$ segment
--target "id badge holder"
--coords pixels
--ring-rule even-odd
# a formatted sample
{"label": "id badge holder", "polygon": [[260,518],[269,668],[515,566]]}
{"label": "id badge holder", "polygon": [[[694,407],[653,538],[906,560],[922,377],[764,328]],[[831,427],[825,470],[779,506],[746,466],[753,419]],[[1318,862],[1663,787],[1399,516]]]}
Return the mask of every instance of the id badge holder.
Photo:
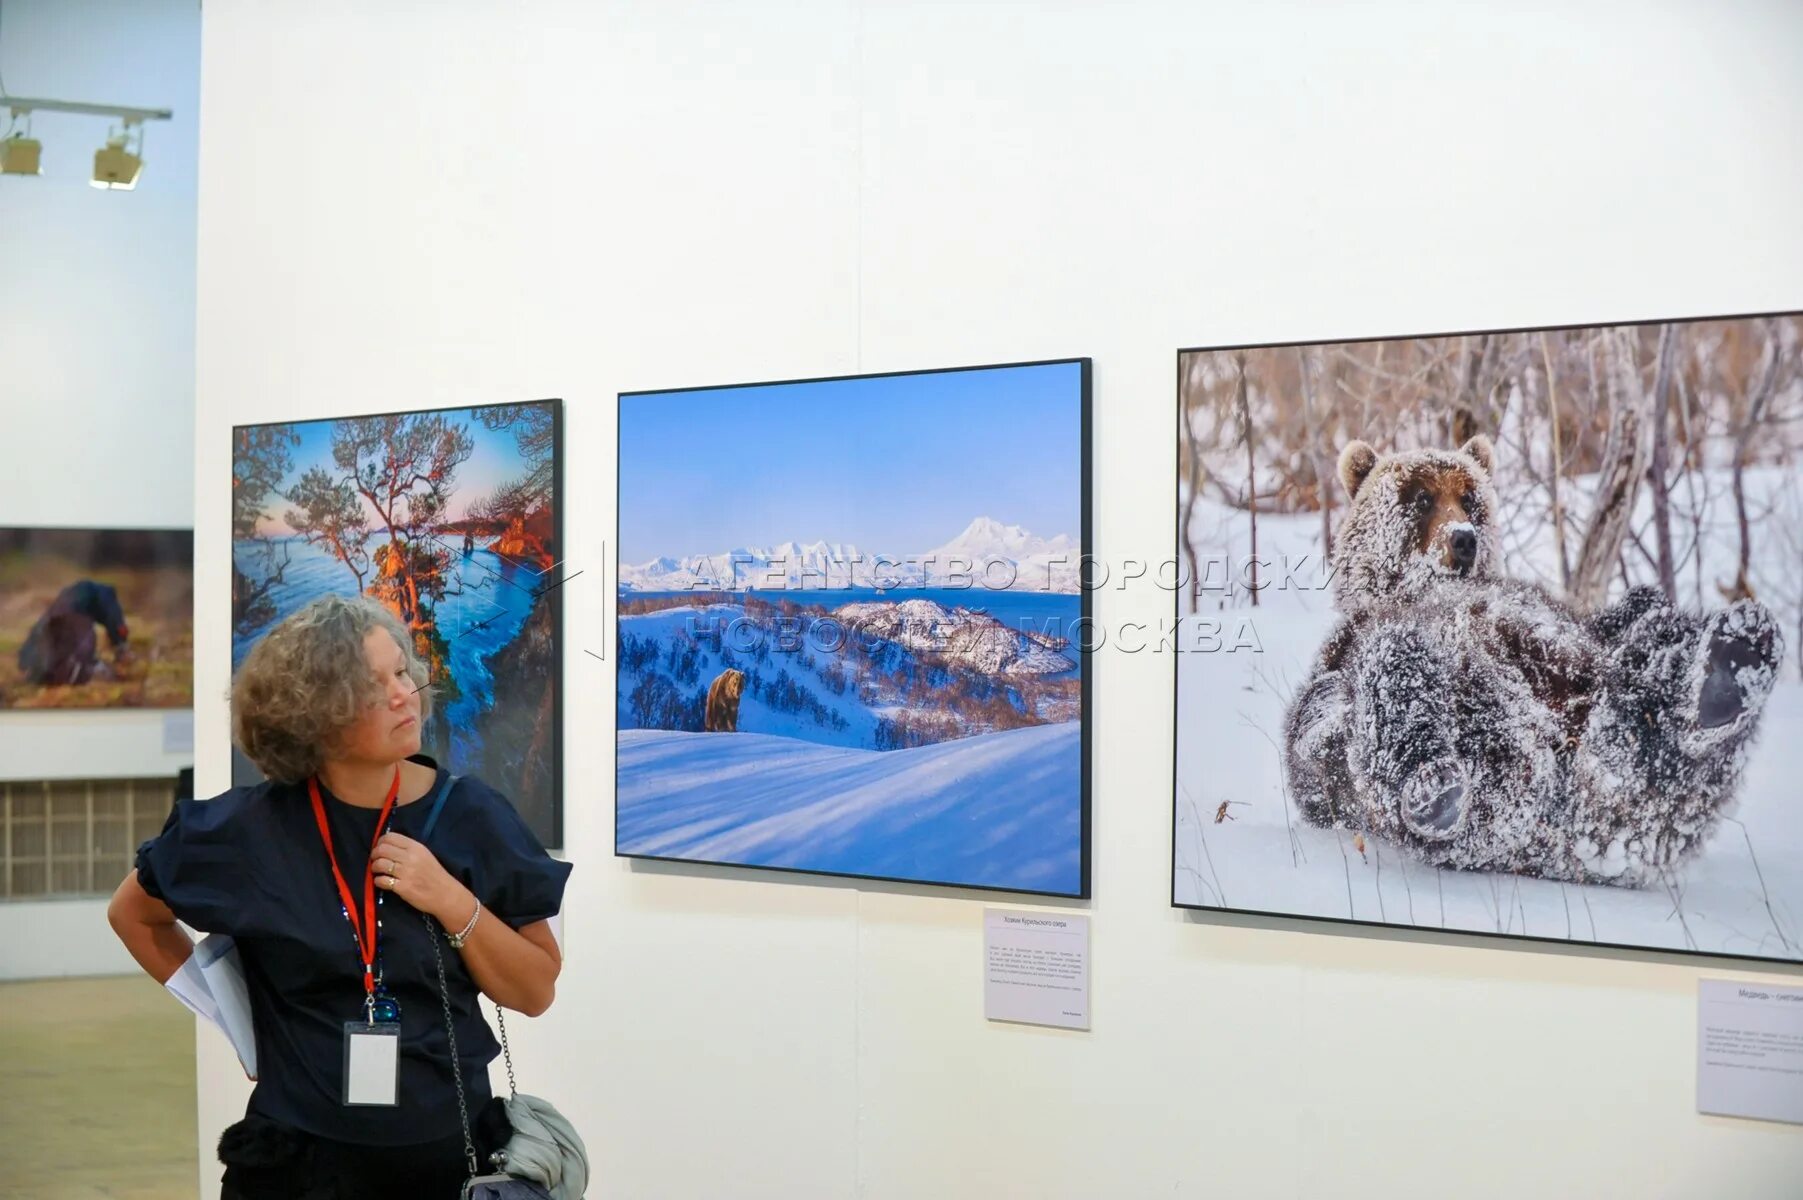
{"label": "id badge holder", "polygon": [[399,1023],[373,1023],[366,1021],[346,1021],[344,1025],[344,1091],[342,1103],[347,1106],[395,1106],[398,1102],[398,1067],[400,1028]]}

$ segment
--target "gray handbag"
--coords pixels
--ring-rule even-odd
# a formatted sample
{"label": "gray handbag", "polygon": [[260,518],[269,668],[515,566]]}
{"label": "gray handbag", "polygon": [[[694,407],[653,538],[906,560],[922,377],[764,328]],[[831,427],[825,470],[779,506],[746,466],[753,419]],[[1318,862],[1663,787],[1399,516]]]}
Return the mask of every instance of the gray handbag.
{"label": "gray handbag", "polygon": [[[461,1200],[583,1200],[589,1173],[585,1145],[571,1124],[545,1099],[518,1094],[502,1008],[496,1004],[495,1012],[511,1095],[505,1107],[515,1132],[506,1146],[491,1155],[491,1163],[500,1173],[481,1175],[472,1133],[440,943],[441,928],[433,917],[422,914],[433,949],[459,1105],[465,1157],[470,1173],[461,1191]],[[457,777],[449,777],[434,800],[420,839],[426,843]]]}

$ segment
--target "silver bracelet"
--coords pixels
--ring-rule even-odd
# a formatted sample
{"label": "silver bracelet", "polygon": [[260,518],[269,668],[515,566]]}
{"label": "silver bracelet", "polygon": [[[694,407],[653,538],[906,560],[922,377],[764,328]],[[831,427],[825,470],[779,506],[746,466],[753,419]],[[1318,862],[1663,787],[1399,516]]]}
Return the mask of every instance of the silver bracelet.
{"label": "silver bracelet", "polygon": [[477,899],[475,909],[467,925],[458,934],[447,934],[447,941],[454,948],[461,949],[475,927],[482,912],[482,907],[479,899]]}

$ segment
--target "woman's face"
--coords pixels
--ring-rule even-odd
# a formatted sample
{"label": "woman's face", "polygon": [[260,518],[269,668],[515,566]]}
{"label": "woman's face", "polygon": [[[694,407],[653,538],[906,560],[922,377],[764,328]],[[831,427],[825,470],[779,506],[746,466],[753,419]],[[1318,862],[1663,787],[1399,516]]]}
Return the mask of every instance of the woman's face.
{"label": "woman's face", "polygon": [[365,657],[379,690],[378,697],[367,706],[359,720],[343,733],[335,758],[390,764],[419,752],[421,744],[421,704],[417,686],[407,672],[405,655],[386,629],[372,630],[364,640]]}

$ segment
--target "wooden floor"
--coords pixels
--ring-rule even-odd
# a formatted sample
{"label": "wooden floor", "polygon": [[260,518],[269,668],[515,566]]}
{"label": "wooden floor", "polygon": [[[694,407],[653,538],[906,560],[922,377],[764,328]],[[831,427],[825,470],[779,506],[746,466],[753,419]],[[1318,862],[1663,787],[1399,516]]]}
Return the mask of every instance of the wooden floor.
{"label": "wooden floor", "polygon": [[197,1192],[194,1020],[185,1008],[146,976],[0,984],[0,1200],[191,1200]]}

